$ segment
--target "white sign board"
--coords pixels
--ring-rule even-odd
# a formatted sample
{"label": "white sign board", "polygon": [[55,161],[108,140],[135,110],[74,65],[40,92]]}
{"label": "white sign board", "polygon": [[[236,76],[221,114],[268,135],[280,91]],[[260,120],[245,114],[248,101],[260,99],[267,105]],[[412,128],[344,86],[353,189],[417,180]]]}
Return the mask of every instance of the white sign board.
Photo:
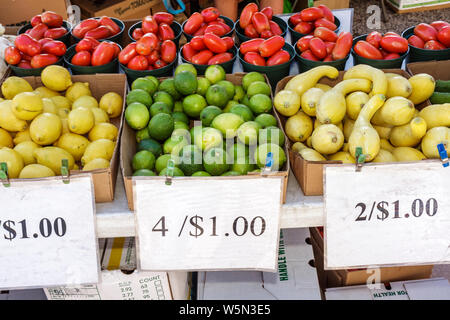
{"label": "white sign board", "polygon": [[364,165],[360,172],[355,172],[355,165],[327,165],[324,170],[325,242],[325,269],[335,269],[398,265],[440,264],[450,262],[450,168],[444,168],[440,161],[425,161],[421,163],[370,164]]}
{"label": "white sign board", "polygon": [[251,177],[238,179],[222,178],[204,178],[174,179],[171,186],[165,185],[164,179],[134,179],[135,210],[138,258],[140,269],[157,271],[164,270],[257,270],[272,271],[276,270],[277,251],[279,231],[280,202],[283,176],[263,177]]}
{"label": "white sign board", "polygon": [[0,184],[0,288],[12,288],[39,287],[88,283],[97,283],[99,271],[97,252],[97,243],[94,224],[94,198],[92,181],[90,175],[71,177],[69,184],[64,184],[60,178],[52,178],[28,181],[12,181],[10,187],[5,187]]}

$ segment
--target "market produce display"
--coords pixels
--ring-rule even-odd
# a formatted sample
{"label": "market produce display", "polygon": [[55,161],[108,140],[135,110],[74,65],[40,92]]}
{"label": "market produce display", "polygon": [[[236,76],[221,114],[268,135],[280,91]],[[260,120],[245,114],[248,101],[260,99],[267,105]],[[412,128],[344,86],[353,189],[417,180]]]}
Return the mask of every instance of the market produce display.
{"label": "market produce display", "polygon": [[289,19],[289,24],[293,26],[293,30],[299,33],[304,34],[310,34],[314,33],[317,28],[323,27],[333,31],[337,30],[337,27],[335,23],[335,18],[333,14],[329,8],[325,5],[320,5],[316,7],[307,8],[299,12],[292,15]]}
{"label": "market produce display", "polygon": [[82,21],[78,24],[72,29],[72,35],[80,39],[86,37],[90,37],[99,40],[105,39],[116,35],[120,33],[122,29],[114,20],[107,16],[103,16],[99,18],[90,18]]}
{"label": "market produce display", "polygon": [[160,41],[169,40],[175,40],[175,34],[171,26],[174,20],[174,18],[172,14],[165,12],[158,12],[153,15],[149,15],[143,18],[141,23],[141,27],[138,27],[133,30],[132,35],[133,40],[137,40],[141,39],[144,35],[148,33],[152,33],[156,35]]}
{"label": "market produce display", "polygon": [[415,107],[431,97],[435,89],[435,81],[433,77],[424,73],[415,75],[408,79],[396,73],[384,73],[383,71],[367,65],[357,65],[344,72],[342,80],[333,87],[318,83],[321,78],[337,79],[340,75],[336,68],[329,66],[320,66],[298,75],[289,80],[283,89],[277,93],[274,99],[274,106],[279,113],[286,117],[285,132],[292,144],[292,150],[299,153],[305,160],[312,161],[338,160],[344,163],[355,163],[359,155],[357,150],[361,147],[361,154],[365,162],[415,161],[425,159],[439,158],[437,145],[442,142],[448,153],[450,149],[450,104],[446,103],[427,106],[420,110]]}
{"label": "market produce display", "polygon": [[224,36],[232,30],[230,26],[225,23],[224,19],[220,17],[220,14],[217,8],[213,7],[209,7],[204,9],[200,12],[194,12],[186,21],[183,26],[183,31],[187,34],[193,36],[202,36],[208,33],[212,33],[220,37]]}
{"label": "market produce display", "polygon": [[241,13],[239,20],[239,25],[244,31],[245,36],[249,38],[261,38],[266,39],[272,37],[276,35],[280,36],[283,32],[279,25],[276,22],[272,21],[273,13],[273,9],[270,7],[266,7],[259,11],[257,4],[253,3],[248,3],[244,8]]}
{"label": "market produce display", "polygon": [[421,23],[414,27],[414,34],[408,38],[408,43],[412,46],[423,49],[432,50],[443,50],[450,47],[450,23],[443,21],[435,21],[429,24],[425,23]]}
{"label": "market produce display", "polygon": [[240,52],[243,57],[244,61],[254,65],[263,66],[270,66],[279,65],[285,63],[289,61],[291,57],[288,51],[283,49],[285,42],[284,38],[278,35],[276,35],[266,39],[260,38],[252,39],[241,44],[240,48]]}
{"label": "market produce display", "polygon": [[121,50],[120,46],[116,43],[109,41],[104,41],[100,42],[94,38],[90,37],[85,37],[75,45],[75,50],[76,52],[69,61],[74,65],[83,66],[97,66],[104,65],[109,63],[118,57]]}
{"label": "market produce display", "polygon": [[368,59],[381,60],[387,60],[396,59],[400,58],[402,54],[406,53],[408,50],[408,40],[407,40],[394,32],[388,32],[383,35],[376,31],[372,31],[374,32],[369,33],[365,39],[357,41],[353,48],[356,54],[360,56]]}
{"label": "market produce display", "polygon": [[174,160],[174,176],[199,176],[244,175],[250,172],[258,172],[265,164],[267,153],[273,152],[273,170],[281,170],[286,161],[286,156],[283,148],[285,140],[283,132],[277,126],[277,120],[271,113],[272,109],[271,90],[262,74],[255,72],[249,73],[244,76],[240,85],[226,80],[224,68],[215,64],[206,68],[205,77],[197,77],[196,69],[191,64],[181,64],[176,68],[174,77],[159,80],[151,76],[135,80],[127,97],[127,107],[125,111],[125,118],[128,125],[136,131],[137,153],[133,156],[132,165],[135,175],[166,175],[169,160]]}
{"label": "market produce display", "polygon": [[42,85],[33,89],[31,85],[25,79],[13,76],[6,79],[1,86],[2,98],[0,104],[0,162],[6,162],[9,178],[36,178],[61,175],[61,160],[68,159],[68,170],[81,170],[85,171],[109,167],[118,136],[118,128],[110,122],[110,118],[114,118],[120,116],[122,109],[122,97],[114,92],[108,92],[98,101],[92,96],[89,83],[73,82],[70,74],[67,69],[57,65],[45,67],[41,74]]}
{"label": "market produce display", "polygon": [[232,37],[221,37],[214,33],[207,30],[204,35],[194,36],[188,43],[183,46],[181,51],[184,59],[192,63],[200,65],[211,65],[224,63],[233,59],[234,55],[230,50],[234,47],[235,43]]}

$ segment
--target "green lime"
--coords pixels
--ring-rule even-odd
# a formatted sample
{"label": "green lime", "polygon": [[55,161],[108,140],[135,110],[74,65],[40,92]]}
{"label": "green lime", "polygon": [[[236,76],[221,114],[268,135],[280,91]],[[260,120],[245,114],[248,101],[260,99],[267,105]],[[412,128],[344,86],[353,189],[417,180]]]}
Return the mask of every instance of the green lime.
{"label": "green lime", "polygon": [[279,145],[271,143],[263,144],[257,147],[254,153],[254,158],[256,162],[257,166],[261,168],[265,166],[266,162],[267,154],[271,151],[273,159],[272,170],[275,171],[279,171],[283,166],[286,161],[286,156],[284,151]]}
{"label": "green lime", "polygon": [[189,130],[189,126],[185,123],[181,121],[174,121],[174,130],[180,129]]}
{"label": "green lime", "polygon": [[202,121],[202,125],[206,127],[209,127],[214,118],[218,115],[222,113],[222,111],[219,107],[215,106],[208,106],[202,110],[200,114],[200,120]]}
{"label": "green lime", "polygon": [[126,98],[126,102],[127,106],[135,102],[139,102],[143,104],[148,108],[150,107],[153,102],[151,95],[146,91],[142,89],[134,89],[129,92]]}
{"label": "green lime", "polygon": [[167,139],[171,135],[174,128],[174,121],[171,115],[164,113],[160,113],[152,117],[148,125],[149,135],[153,138],[159,141],[163,141]]}
{"label": "green lime", "polygon": [[133,156],[132,163],[132,167],[134,171],[141,169],[146,169],[153,170],[155,163],[155,157],[153,153],[147,150],[141,150],[143,151],[139,151]]}
{"label": "green lime", "polygon": [[[227,150],[229,158],[234,160],[232,162],[233,162],[234,163],[237,159],[242,158],[248,158],[249,154],[249,149],[246,145],[239,142],[237,143],[236,143],[231,147]],[[232,163],[230,162],[228,162],[228,163]]]}
{"label": "green lime", "polygon": [[254,116],[250,108],[242,104],[235,104],[230,110],[230,112],[235,114],[241,116],[244,121],[252,121],[254,118]]}
{"label": "green lime", "polygon": [[184,146],[189,145],[189,141],[180,137],[174,137],[172,136],[164,142],[163,146],[163,150],[164,154],[171,154],[177,157],[178,157],[180,151]]}
{"label": "green lime", "polygon": [[153,139],[149,138],[151,139],[144,139],[139,142],[137,146],[137,150],[139,151],[143,150],[147,150],[153,153],[155,157],[155,158],[160,156],[162,153],[162,149],[161,144]]}
{"label": "green lime", "polygon": [[189,63],[183,63],[179,65],[178,65],[175,70],[174,74],[175,76],[179,74],[179,73],[184,71],[188,71],[192,73],[196,76],[197,76],[197,71],[193,65]]}
{"label": "green lime", "polygon": [[277,144],[281,146],[283,146],[285,141],[285,138],[283,133],[282,130],[277,127],[273,126],[269,126],[259,131],[258,143],[260,144],[271,143]]}
{"label": "green lime", "polygon": [[150,110],[151,117],[154,117],[156,114],[161,113],[171,114],[171,112],[170,107],[164,102],[162,102],[158,101],[160,102],[155,102],[151,105]]}
{"label": "green lime", "polygon": [[266,113],[271,111],[272,109],[272,102],[271,98],[266,95],[262,94],[256,94],[250,98],[250,104],[249,106],[252,111],[256,114]]}
{"label": "green lime", "polygon": [[168,93],[172,96],[173,100],[177,100],[181,99],[182,95],[176,90],[174,83],[174,79],[173,78],[169,78],[164,80],[160,83],[158,90],[161,91],[163,91]]}
{"label": "green lime", "polygon": [[255,169],[255,164],[250,163],[249,158],[247,157],[242,157],[240,158],[238,157],[233,164],[231,170],[234,171],[238,172],[242,175],[246,175],[249,172]]}
{"label": "green lime", "polygon": [[204,163],[203,165],[206,171],[213,176],[219,176],[229,170],[229,166],[226,162],[226,152],[221,148],[212,148],[204,152],[204,158],[203,156]]}
{"label": "green lime", "polygon": [[170,110],[171,111],[172,111],[174,104],[174,98],[168,93],[164,91],[158,91],[154,93],[153,97],[153,101],[156,102],[163,102],[167,104],[169,106]]}
{"label": "green lime", "polygon": [[175,75],[174,80],[175,87],[177,91],[183,95],[187,95],[194,94],[197,90],[198,83],[197,81],[196,74],[193,73],[189,71],[183,71]]}
{"label": "green lime", "polygon": [[219,82],[220,81],[225,79],[226,73],[223,67],[219,65],[210,65],[205,71],[205,77],[213,84],[215,84]]}
{"label": "green lime", "polygon": [[155,169],[157,173],[160,173],[163,169],[167,167],[168,160],[169,161],[172,157],[172,155],[170,154],[163,154],[156,159],[155,165]]}
{"label": "green lime", "polygon": [[156,175],[152,170],[146,169],[142,169],[135,171],[133,174],[133,176],[156,176]]}
{"label": "green lime", "polygon": [[202,131],[203,127],[200,125],[199,125],[192,127],[190,130],[191,142],[194,142],[197,136],[200,135],[200,136],[202,135]]}
{"label": "green lime", "polygon": [[265,78],[264,77],[261,73],[257,72],[248,72],[242,79],[242,86],[245,92],[246,91],[247,91],[250,84],[254,82],[259,81],[265,82]]}
{"label": "green lime", "polygon": [[249,98],[247,94],[246,93],[242,99],[241,99],[240,103],[246,105],[246,106],[250,106],[250,103]]}
{"label": "green lime", "polygon": [[205,96],[208,88],[211,86],[211,82],[207,79],[203,77],[197,77],[197,80],[198,84],[196,93],[201,94],[199,95]]}
{"label": "green lime", "polygon": [[138,102],[134,102],[129,105],[128,106],[125,111],[125,117],[126,121],[131,128],[137,130],[139,130],[145,128],[149,122],[150,116],[149,110],[147,108],[144,104]]}
{"label": "green lime", "polygon": [[140,130],[136,131],[135,138],[136,136],[136,142],[139,143],[141,141],[145,139],[149,139],[150,137],[147,129],[146,127]]}
{"label": "green lime", "polygon": [[229,99],[226,88],[223,86],[216,84],[214,84],[207,89],[206,96],[206,100],[210,106],[211,105],[217,106],[221,108],[225,107]]}
{"label": "green lime", "polygon": [[271,126],[276,126],[277,124],[276,118],[272,115],[267,113],[262,113],[255,118],[254,121],[259,123],[262,128],[265,128]]}
{"label": "green lime", "polygon": [[220,131],[214,128],[206,127],[207,128],[202,128],[201,134],[197,134],[194,138],[193,142],[198,148],[202,150],[206,150],[215,147],[221,147],[223,143],[223,137]]}
{"label": "green lime", "polygon": [[249,121],[242,124],[237,131],[237,136],[239,141],[247,145],[253,145],[257,144],[258,140],[258,134],[260,127],[260,126],[257,122],[251,121]]}
{"label": "green lime", "polygon": [[223,110],[223,113],[229,113],[231,111],[232,107],[240,103],[234,100],[229,100],[227,104]]}
{"label": "green lime", "polygon": [[198,94],[191,94],[183,99],[183,107],[184,113],[186,113],[189,117],[194,118],[198,118],[201,112],[207,105],[207,104],[204,97]]}
{"label": "green lime", "polygon": [[220,175],[223,176],[238,176],[243,175],[239,172],[235,171],[228,171]]}
{"label": "green lime", "polygon": [[192,176],[203,176],[203,177],[207,176],[211,176],[208,172],[204,171],[198,171],[194,173],[193,172]]}
{"label": "green lime", "polygon": [[174,121],[179,121],[183,122],[188,125],[189,125],[189,120],[186,114],[182,112],[176,111],[175,113],[175,110],[172,114]]}
{"label": "green lime", "polygon": [[235,114],[231,113],[223,113],[215,117],[211,125],[213,128],[217,129],[222,133],[224,137],[228,138],[232,138],[235,137],[237,131],[240,125],[244,122],[241,117]]}
{"label": "green lime", "polygon": [[232,100],[234,98],[235,92],[235,87],[233,83],[231,82],[226,80],[222,80],[217,83],[217,85],[223,86],[226,90],[228,98],[228,100]]}
{"label": "green lime", "polygon": [[[173,176],[184,176],[184,174],[182,170],[177,167],[174,167],[173,174]],[[159,174],[159,176],[166,176],[167,172],[167,167],[163,169]]]}
{"label": "green lime", "polygon": [[190,176],[194,173],[203,170],[202,159],[202,151],[194,145],[187,145],[182,148],[180,152],[180,163],[178,167],[183,171],[186,176]]}
{"label": "green lime", "polygon": [[271,89],[269,85],[264,81],[255,81],[257,82],[253,82],[248,86],[247,93],[247,94],[250,99],[253,95],[258,94],[264,94],[268,96],[272,95],[271,94]]}
{"label": "green lime", "polygon": [[243,98],[245,95],[245,91],[244,91],[242,86],[238,85],[235,85],[235,94],[233,98],[234,101],[236,101],[240,102]]}
{"label": "green lime", "polygon": [[135,80],[134,80],[131,86],[132,91],[133,90],[138,89],[142,89],[149,93],[151,96],[157,90],[158,86],[153,80],[146,78],[139,78]]}
{"label": "green lime", "polygon": [[182,101],[176,101],[174,104],[173,112],[183,112],[183,106]]}
{"label": "green lime", "polygon": [[154,81],[154,83],[156,87],[156,89],[158,88],[160,83],[158,79],[154,76],[147,76],[144,78],[151,80],[153,83]]}

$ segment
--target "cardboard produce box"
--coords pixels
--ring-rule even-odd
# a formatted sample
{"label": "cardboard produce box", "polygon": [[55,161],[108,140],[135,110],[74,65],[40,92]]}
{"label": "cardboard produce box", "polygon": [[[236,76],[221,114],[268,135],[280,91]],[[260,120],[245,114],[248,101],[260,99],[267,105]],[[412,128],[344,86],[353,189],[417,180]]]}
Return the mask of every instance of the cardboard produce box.
{"label": "cardboard produce box", "polygon": [[313,255],[311,245],[307,243],[310,236],[307,228],[298,229],[285,229],[280,232],[280,237],[278,257],[278,269],[277,273],[248,271],[214,272],[199,272],[198,277],[197,300],[310,300],[321,300],[321,294],[315,269],[313,266]]}
{"label": "cardboard produce box", "polygon": [[408,72],[412,75],[415,75],[421,73],[425,73],[433,76],[435,80],[450,80],[450,60],[442,60],[438,61],[430,61],[420,62],[408,63],[406,67]]}
{"label": "cardboard produce box", "polygon": [[[123,98],[123,104],[121,116],[111,119],[111,123],[115,125],[118,129],[118,136],[112,158],[110,159],[110,168],[91,170],[95,193],[95,202],[110,202],[114,200],[114,194],[115,186],[119,164],[119,147],[124,113],[125,99],[127,92],[127,83],[125,74],[96,74],[94,75],[72,75],[72,82],[88,82],[93,96],[99,101],[102,96],[108,92],[116,92]],[[34,88],[42,86],[41,77],[23,77]],[[71,170],[69,175],[75,175],[83,171]]]}
{"label": "cardboard produce box", "polygon": [[[322,289],[333,287],[337,287],[357,285],[365,285],[368,279],[373,277],[373,272],[369,269],[355,269],[333,270],[324,270],[324,249],[323,228],[315,228],[310,228],[311,238],[319,281]],[[424,265],[422,266],[388,267],[380,268],[380,283],[383,283],[391,281],[396,281],[413,280],[430,278],[433,267],[432,265]]]}
{"label": "cardboard produce box", "polygon": [[67,18],[67,9],[70,4],[70,0],[38,0],[40,1],[32,0],[0,0],[0,23],[4,25],[24,24],[29,21],[32,17],[45,11],[53,11],[61,15],[65,21]]}
{"label": "cardboard produce box", "polygon": [[[287,139],[290,163],[292,170],[303,192],[307,196],[312,196],[323,195],[323,172],[325,164],[337,164],[342,162],[340,161],[309,161],[302,158],[301,155],[291,149],[293,142]],[[326,84],[332,87],[343,80],[343,78],[345,71],[339,71],[339,75],[338,78],[333,80],[325,77],[320,80],[319,83]],[[275,95],[280,91],[283,90],[288,81],[295,76],[287,76],[278,83],[276,88]],[[411,77],[407,72],[401,69],[384,69],[383,72],[395,73],[404,76],[406,79]],[[415,107],[421,109],[430,104],[429,99],[425,102]],[[283,130],[288,117],[279,115],[283,126]]]}
{"label": "cardboard produce box", "polygon": [[450,300],[450,284],[448,280],[443,278],[433,278],[431,279],[396,282],[392,282],[387,285],[383,285],[378,289],[370,289],[366,286],[355,286],[339,288],[326,289],[326,300]]}
{"label": "cardboard produce box", "polygon": [[392,8],[393,8],[396,13],[402,13],[417,12],[431,10],[444,9],[450,7],[450,0],[437,0],[439,1],[433,0],[386,0],[387,4]]}
{"label": "cardboard produce box", "polygon": [[[120,161],[125,187],[128,203],[130,210],[134,210],[133,187],[133,179],[132,181],[133,170],[131,165],[133,156],[136,152],[136,145],[135,130],[128,126],[127,122],[125,120],[124,122],[121,139],[120,156]],[[283,148],[286,155],[286,162],[281,171],[271,173],[271,177],[275,176],[283,178],[283,188],[280,203],[284,203],[286,198],[287,185],[290,166],[288,154],[287,141]],[[227,74],[225,78],[235,84],[242,84],[242,79],[246,73],[236,73],[234,74]],[[213,177],[209,177],[209,179],[230,179],[237,180],[250,177],[257,179],[266,179],[258,174],[249,175],[243,176]],[[281,127],[281,123],[276,113],[273,113],[277,120],[278,127]],[[186,178],[184,177],[175,177],[174,180],[181,178]],[[266,76],[266,82],[270,85]],[[289,140],[285,135],[285,141]],[[160,78],[160,80],[164,80],[166,78]]]}

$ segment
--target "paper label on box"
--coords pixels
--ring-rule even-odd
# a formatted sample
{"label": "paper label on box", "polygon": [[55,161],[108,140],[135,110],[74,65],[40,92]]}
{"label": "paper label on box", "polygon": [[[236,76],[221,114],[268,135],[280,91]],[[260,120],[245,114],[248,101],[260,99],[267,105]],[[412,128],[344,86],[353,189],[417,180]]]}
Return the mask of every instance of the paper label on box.
{"label": "paper label on box", "polygon": [[23,181],[12,181],[10,187],[0,186],[0,202],[2,206],[0,218],[0,288],[18,288],[97,283],[99,278],[98,247],[94,222],[94,214],[95,210],[92,180],[90,175],[70,177],[70,183],[66,184],[59,178]]}
{"label": "paper label on box", "polygon": [[355,172],[355,165],[327,165],[324,170],[324,206],[326,218],[324,239],[325,243],[325,269],[343,269],[382,266],[449,263],[450,259],[450,199],[449,195],[450,185],[450,169],[443,167],[440,161],[424,161],[420,163],[368,164],[363,166],[361,172]]}
{"label": "paper label on box", "polygon": [[137,234],[137,251],[140,269],[157,271],[164,270],[257,270],[272,271],[276,270],[277,251],[279,227],[280,201],[283,177],[229,179],[175,179],[170,186],[164,184],[164,179],[136,179],[134,188],[135,196],[135,211]]}

